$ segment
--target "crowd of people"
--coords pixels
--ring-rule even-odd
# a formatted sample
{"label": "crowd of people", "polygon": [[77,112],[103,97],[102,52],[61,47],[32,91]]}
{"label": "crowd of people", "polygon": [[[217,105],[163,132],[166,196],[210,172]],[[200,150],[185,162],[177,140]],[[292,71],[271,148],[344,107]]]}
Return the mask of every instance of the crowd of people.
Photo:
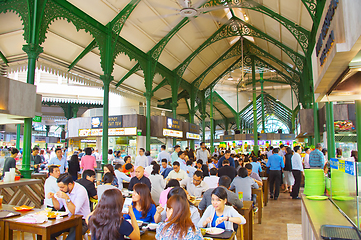
{"label": "crowd of people", "polygon": [[[284,192],[289,192],[292,199],[299,199],[299,191],[303,170],[309,168],[318,168],[327,169],[327,161],[321,144],[316,144],[316,150],[304,149],[305,157],[301,157],[302,150],[300,146],[291,147],[282,145],[278,148],[270,147],[267,151],[248,154],[237,154],[231,149],[216,149],[212,155],[202,141],[199,149],[195,151],[186,149],[182,151],[179,145],[175,145],[173,153],[167,152],[165,144],[161,146],[161,151],[156,159],[151,158],[149,152],[140,147],[138,156],[132,161],[131,156],[122,157],[116,152],[108,151],[108,158],[110,163],[103,166],[103,177],[96,182],[97,152],[90,148],[75,152],[68,162],[64,149],[58,148],[54,149],[52,157],[46,159],[39,154],[39,148],[35,147],[32,152],[32,165],[36,171],[47,168],[49,176],[44,185],[45,198],[44,205],[55,210],[65,210],[70,214],[83,215],[83,235],[89,228],[95,239],[122,239],[125,235],[132,239],[139,239],[140,233],[137,221],[157,223],[156,239],[203,239],[199,228],[208,227],[216,227],[235,231],[234,226],[245,224],[245,220],[236,209],[243,207],[243,201],[253,201],[256,212],[256,198],[252,193],[252,188],[256,189],[262,186],[262,175],[267,174],[269,178],[270,190],[270,197],[277,201],[280,193],[280,186],[284,185]],[[4,171],[16,166],[16,158],[19,152],[16,148],[12,148],[10,157],[5,160]],[[127,192],[131,193],[131,204],[124,205],[122,193],[127,182]],[[68,229],[69,234],[67,239],[75,239],[75,229]],[[197,208],[192,202],[195,198],[202,198]],[[53,234],[52,239],[61,234]]]}

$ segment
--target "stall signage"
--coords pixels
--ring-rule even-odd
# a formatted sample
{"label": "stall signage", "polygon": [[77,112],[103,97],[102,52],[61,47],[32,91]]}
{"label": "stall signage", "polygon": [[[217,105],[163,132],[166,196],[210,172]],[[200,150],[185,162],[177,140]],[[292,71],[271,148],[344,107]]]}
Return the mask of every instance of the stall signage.
{"label": "stall signage", "polygon": [[343,160],[335,158],[331,158],[330,161],[330,167],[336,170],[338,170],[342,172],[344,172],[350,175],[355,175],[355,163],[352,161]]}
{"label": "stall signage", "polygon": [[163,136],[172,137],[176,137],[181,138],[183,137],[183,133],[182,131],[178,131],[171,129],[167,129],[163,128]]}
{"label": "stall signage", "polygon": [[[122,126],[122,118],[123,116],[119,115],[121,116],[109,116],[108,121],[108,127],[111,128],[121,128]],[[103,128],[103,117],[101,116],[99,117],[92,117],[91,120],[91,128],[94,129],[99,129]]]}
{"label": "stall signage", "polygon": [[83,143],[96,143],[96,140],[88,139],[84,139],[80,141]]}
{"label": "stall signage", "polygon": [[224,141],[231,141],[235,140],[235,136],[233,135],[225,135],[223,138]]}
{"label": "stall signage", "polygon": [[178,120],[171,118],[167,118],[167,125],[166,125],[168,129],[173,129],[180,130],[180,124],[179,120]]}
{"label": "stall signage", "polygon": [[189,132],[192,133],[198,133],[198,128],[196,124],[189,123]]}
{"label": "stall signage", "polygon": [[41,122],[42,121],[42,117],[40,116],[36,116],[31,120],[34,122]]}
{"label": "stall signage", "polygon": [[[137,128],[135,127],[132,127],[128,128],[112,128],[108,129],[108,135],[111,136],[116,136],[133,135],[137,135]],[[98,136],[102,136],[103,129],[80,129],[79,132],[79,137]]]}
{"label": "stall signage", "polygon": [[325,19],[322,26],[320,36],[319,34],[318,40],[316,44],[316,55],[318,58],[321,52],[320,60],[320,64],[322,67],[330,50],[333,45],[334,45],[335,39],[333,29],[330,33],[325,45],[324,49],[322,51],[323,44],[326,37],[330,28],[331,24],[332,21],[339,2],[339,0],[331,0],[331,1],[326,14]]}
{"label": "stall signage", "polygon": [[186,138],[189,139],[199,140],[200,138],[200,134],[198,134],[187,132],[186,134]]}

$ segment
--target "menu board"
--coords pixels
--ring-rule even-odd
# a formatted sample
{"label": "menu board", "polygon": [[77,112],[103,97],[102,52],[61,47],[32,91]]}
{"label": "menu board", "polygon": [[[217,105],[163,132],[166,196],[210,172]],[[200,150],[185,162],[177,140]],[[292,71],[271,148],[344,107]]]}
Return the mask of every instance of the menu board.
{"label": "menu board", "polygon": [[171,129],[167,129],[163,128],[163,136],[170,137],[175,137],[182,138],[183,136],[183,132],[181,131],[179,131]]}
{"label": "menu board", "polygon": [[[132,127],[128,128],[109,128],[108,131],[108,135],[111,136],[124,136],[132,135],[130,136],[137,135],[137,128],[135,127]],[[80,129],[79,132],[79,137],[96,136],[102,136],[103,129]]]}
{"label": "menu board", "polygon": [[187,132],[186,134],[186,138],[189,139],[199,140],[200,138],[200,134],[198,134]]}

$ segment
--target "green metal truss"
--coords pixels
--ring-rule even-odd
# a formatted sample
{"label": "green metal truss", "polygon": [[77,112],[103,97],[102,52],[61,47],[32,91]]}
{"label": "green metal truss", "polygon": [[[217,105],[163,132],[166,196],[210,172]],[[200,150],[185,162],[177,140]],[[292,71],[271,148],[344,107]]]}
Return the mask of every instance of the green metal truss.
{"label": "green metal truss", "polygon": [[194,58],[203,50],[210,45],[218,41],[229,37],[240,36],[248,36],[260,38],[272,43],[278,47],[287,54],[294,63],[298,70],[301,71],[303,70],[304,60],[304,56],[301,55],[285,45],[249,24],[236,17],[232,17],[229,21],[220,28],[201,45],[189,56],[174,70],[178,76],[182,76],[189,65]]}
{"label": "green metal truss", "polygon": [[241,1],[237,0],[212,0],[203,5],[203,7],[216,7],[221,5],[226,6],[230,8],[242,8],[257,11],[266,15],[277,21],[287,29],[296,39],[300,45],[304,52],[306,52],[308,45],[308,40],[310,32],[297,24],[279,14],[260,4],[252,0]]}
{"label": "green metal truss", "polygon": [[8,61],[4,54],[0,51],[0,57],[2,60],[6,65],[7,67],[8,65]]}
{"label": "green metal truss", "polygon": [[[316,0],[301,0],[304,5],[309,13],[313,21],[316,21],[316,13],[318,1]],[[320,2],[323,0],[319,1]]]}

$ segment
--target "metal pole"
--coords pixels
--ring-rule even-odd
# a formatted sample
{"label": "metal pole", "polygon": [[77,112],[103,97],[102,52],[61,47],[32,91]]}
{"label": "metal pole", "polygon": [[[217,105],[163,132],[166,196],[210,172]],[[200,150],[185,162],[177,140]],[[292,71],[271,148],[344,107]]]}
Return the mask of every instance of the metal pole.
{"label": "metal pole", "polygon": [[17,124],[17,131],[16,144],[16,148],[19,149],[20,149],[20,143],[21,129],[21,124]]}
{"label": "metal pole", "polygon": [[205,142],[205,126],[206,128],[205,119],[205,115],[202,114],[202,134],[203,132],[202,137],[202,141]]}
{"label": "metal pole", "polygon": [[358,158],[359,163],[361,160],[361,100],[357,100],[355,101],[356,113],[356,122],[357,140]]}
{"label": "metal pole", "polygon": [[265,118],[264,103],[264,98],[263,83],[264,83],[263,78],[263,71],[261,71],[260,74],[261,91],[261,99],[262,115],[262,129],[265,133]]}
{"label": "metal pole", "polygon": [[327,139],[328,157],[328,159],[336,157],[335,156],[335,141],[334,124],[333,107],[333,103],[331,102],[326,102],[326,121]]}
{"label": "metal pole", "polygon": [[315,143],[314,144],[320,143],[320,139],[319,122],[318,107],[318,103],[314,101],[313,103],[314,119],[314,139]]}
{"label": "metal pole", "polygon": [[253,93],[253,126],[254,144],[254,153],[257,154],[258,150],[258,141],[257,122],[257,112],[256,97],[257,99],[256,92],[256,79],[255,74],[256,76],[255,67],[255,63],[253,55],[252,57],[252,75]]}
{"label": "metal pole", "polygon": [[212,154],[214,151],[214,128],[213,111],[213,89],[211,89],[210,96],[210,124],[211,128],[210,143],[210,148]]}
{"label": "metal pole", "polygon": [[103,109],[103,125],[102,144],[102,162],[103,166],[107,164],[108,164],[108,131],[109,111],[109,87],[110,81],[108,81],[105,79],[103,80],[104,86],[104,90]]}

